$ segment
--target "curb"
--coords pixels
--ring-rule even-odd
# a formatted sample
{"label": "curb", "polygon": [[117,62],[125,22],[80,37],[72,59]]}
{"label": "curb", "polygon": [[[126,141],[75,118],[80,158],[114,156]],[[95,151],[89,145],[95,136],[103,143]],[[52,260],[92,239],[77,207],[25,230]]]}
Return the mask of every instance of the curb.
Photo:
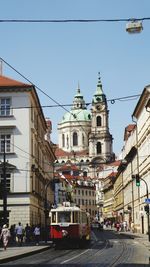
{"label": "curb", "polygon": [[35,254],[36,254],[42,251],[45,251],[51,248],[51,246],[45,246],[47,247],[40,248],[36,250],[31,251],[23,252],[17,255],[8,256],[7,258],[0,259],[0,264],[2,263],[6,263],[12,260],[15,260],[25,257]]}

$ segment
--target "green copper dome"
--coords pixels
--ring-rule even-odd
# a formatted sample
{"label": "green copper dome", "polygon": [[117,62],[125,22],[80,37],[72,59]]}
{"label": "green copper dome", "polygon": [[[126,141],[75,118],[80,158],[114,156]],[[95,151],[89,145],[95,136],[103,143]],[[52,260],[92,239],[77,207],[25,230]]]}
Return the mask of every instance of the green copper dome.
{"label": "green copper dome", "polygon": [[74,95],[73,105],[70,112],[65,113],[61,122],[62,123],[66,122],[85,121],[91,121],[91,112],[87,110],[87,109],[83,96],[80,91],[79,85],[78,84],[77,92],[75,96]]}
{"label": "green copper dome", "polygon": [[74,110],[70,110],[72,111],[68,112],[65,114],[64,115],[62,119],[61,123],[68,122],[83,121],[91,121],[91,115],[90,111],[89,111],[85,109],[84,110],[80,109],[76,109]]}

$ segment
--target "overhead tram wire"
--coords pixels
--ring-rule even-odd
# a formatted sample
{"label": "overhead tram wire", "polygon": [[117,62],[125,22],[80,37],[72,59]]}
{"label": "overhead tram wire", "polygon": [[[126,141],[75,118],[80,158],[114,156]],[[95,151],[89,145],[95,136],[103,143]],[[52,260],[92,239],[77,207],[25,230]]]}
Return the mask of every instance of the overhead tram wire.
{"label": "overhead tram wire", "polygon": [[[66,105],[63,105],[58,102],[47,94],[40,88],[34,84],[26,77],[11,65],[2,58],[0,56],[0,60],[1,60],[8,66],[18,74],[24,79],[27,81],[38,90],[50,99],[57,105],[65,110],[65,111],[70,113],[78,123],[81,128],[87,136],[88,136],[88,135],[81,124],[79,122],[75,115],[70,112],[69,110],[64,107]],[[122,98],[119,98],[110,100],[112,105],[113,104],[115,103],[115,100],[119,100]],[[138,96],[137,94],[136,96]],[[131,95],[130,97],[132,97]],[[125,98],[127,98],[126,96]]]}
{"label": "overhead tram wire", "polygon": [[[116,98],[111,99],[107,99],[107,102],[111,102],[111,104],[113,104],[117,101],[129,101],[134,100],[141,96],[141,94],[136,94],[138,95],[133,95],[127,96]],[[31,109],[38,108],[38,106],[21,106],[17,107],[12,107],[12,109]],[[58,104],[54,105],[41,105],[42,108],[55,108],[60,107],[60,105],[56,105]],[[65,107],[63,106],[67,107],[71,107],[74,105],[72,104],[64,104],[61,106]],[[92,104],[92,102],[89,102],[84,104],[87,106],[88,106]],[[101,103],[103,103],[102,101]]]}
{"label": "overhead tram wire", "polygon": [[139,21],[150,20],[150,17],[143,17],[141,18],[128,18],[110,19],[0,19],[0,23],[89,23],[106,22],[129,22],[134,20],[135,21]]}
{"label": "overhead tram wire", "polygon": [[55,100],[46,93],[40,88],[34,84],[27,78],[16,69],[2,58],[0,56],[0,60],[1,60],[8,66],[18,74],[24,79],[27,81],[38,90],[50,99],[56,104],[60,107],[64,109],[65,111],[70,113],[78,123],[79,125],[87,136],[89,135],[87,134],[82,126],[81,124],[80,126],[80,124],[75,115],[75,114],[72,113],[61,104]]}
{"label": "overhead tram wire", "polygon": [[[26,77],[20,72],[11,65],[1,57],[0,56],[0,60],[4,62],[4,63],[18,74],[24,79],[28,82],[38,90],[50,99],[59,107],[63,108],[65,111],[70,113],[78,123],[81,128],[87,136],[88,136],[88,135],[81,124],[79,122],[75,115],[76,114],[71,113],[68,109],[65,108],[66,105],[63,105],[61,104],[57,101],[51,97],[40,88],[33,83]],[[109,101],[112,103],[110,104],[114,104],[116,100],[121,100],[122,98],[115,98],[117,99],[106,100]],[[126,99],[125,98],[127,99],[128,97],[130,98],[134,96],[128,96],[123,98]],[[92,103],[90,103],[85,104],[88,105]],[[136,95],[134,97],[138,96],[140,95]]]}

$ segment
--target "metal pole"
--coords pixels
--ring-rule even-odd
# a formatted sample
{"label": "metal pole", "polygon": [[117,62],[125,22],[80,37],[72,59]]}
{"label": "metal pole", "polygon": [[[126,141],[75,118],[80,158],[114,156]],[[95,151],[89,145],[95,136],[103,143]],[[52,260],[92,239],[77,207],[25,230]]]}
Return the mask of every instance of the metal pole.
{"label": "metal pole", "polygon": [[47,191],[48,187],[51,182],[51,180],[49,180],[45,186],[45,199],[44,203],[45,215],[45,243],[47,243],[47,209],[48,211],[47,206]]}
{"label": "metal pole", "polygon": [[3,186],[4,184],[3,191],[3,212],[4,224],[7,224],[7,191],[6,176],[6,158],[5,143],[5,135],[4,137],[4,146],[3,161]]}
{"label": "metal pole", "polygon": [[[150,242],[150,226],[149,213],[147,214],[147,218],[148,232],[148,238]],[[145,183],[146,187],[146,192],[147,200],[149,196],[148,189],[148,185],[144,179],[142,178],[139,179],[141,180]]]}

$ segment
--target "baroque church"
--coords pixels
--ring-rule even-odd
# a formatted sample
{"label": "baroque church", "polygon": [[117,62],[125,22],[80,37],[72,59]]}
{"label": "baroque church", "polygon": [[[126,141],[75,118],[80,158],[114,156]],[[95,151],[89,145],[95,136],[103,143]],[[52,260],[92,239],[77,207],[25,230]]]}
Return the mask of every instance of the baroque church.
{"label": "baroque church", "polygon": [[57,163],[55,164],[59,166],[69,161],[79,166],[85,176],[90,176],[94,178],[94,174],[96,169],[102,164],[113,162],[115,157],[112,146],[113,140],[112,136],[109,131],[109,113],[106,96],[103,91],[102,86],[101,79],[99,75],[97,86],[96,90],[93,96],[91,106],[91,110],[88,110],[86,103],[78,85],[77,91],[75,95],[73,100],[73,104],[71,110],[63,115],[62,120],[58,124],[58,145],[55,154],[57,158]]}

